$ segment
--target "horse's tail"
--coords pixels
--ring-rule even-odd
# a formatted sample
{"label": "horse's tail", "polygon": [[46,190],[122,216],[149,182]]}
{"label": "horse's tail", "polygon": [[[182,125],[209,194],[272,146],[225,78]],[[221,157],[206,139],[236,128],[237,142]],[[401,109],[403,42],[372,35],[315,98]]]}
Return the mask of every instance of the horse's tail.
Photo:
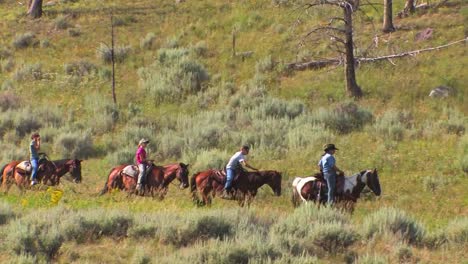
{"label": "horse's tail", "polygon": [[197,194],[197,186],[196,181],[197,177],[200,173],[201,172],[196,172],[198,173],[193,174],[190,180],[190,191],[192,196],[192,200],[195,202],[199,202],[199,198]]}
{"label": "horse's tail", "polygon": [[115,168],[112,168],[109,173],[104,185],[103,189],[100,191],[99,195],[103,195],[109,191],[108,184],[110,176]]}
{"label": "horse's tail", "polygon": [[297,177],[293,180],[292,187],[292,194],[291,201],[294,207],[298,207],[300,204],[299,198],[299,194],[297,190],[297,186],[300,180],[302,180],[301,178]]}
{"label": "horse's tail", "polygon": [[3,175],[4,171],[8,164],[7,164],[3,166],[0,171],[0,185],[2,183],[3,179]]}

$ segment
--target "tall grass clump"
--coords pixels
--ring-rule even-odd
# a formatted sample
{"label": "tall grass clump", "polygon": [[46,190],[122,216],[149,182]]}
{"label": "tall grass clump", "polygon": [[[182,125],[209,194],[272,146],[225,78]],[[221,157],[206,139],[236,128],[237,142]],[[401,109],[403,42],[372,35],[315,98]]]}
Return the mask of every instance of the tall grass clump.
{"label": "tall grass clump", "polygon": [[376,132],[383,136],[383,137],[398,141],[402,140],[404,136],[405,129],[409,127],[411,121],[411,117],[408,112],[403,112],[395,110],[390,110],[385,112],[382,116],[377,119],[374,125]]}
{"label": "tall grass clump", "polygon": [[96,65],[88,61],[84,60],[79,60],[81,61],[72,62],[64,64],[64,70],[66,74],[74,76],[81,76],[79,77],[96,74],[98,69],[97,69]]}
{"label": "tall grass clump", "polygon": [[255,68],[257,73],[267,73],[273,71],[275,68],[276,64],[273,60],[271,55],[268,56],[258,61],[257,62]]}
{"label": "tall grass clump", "polygon": [[443,111],[443,116],[439,121],[438,123],[443,132],[449,133],[451,134],[462,135],[464,134],[466,129],[466,125],[468,122],[468,118],[462,113],[455,109],[449,108],[444,108]]}
{"label": "tall grass clump", "polygon": [[147,35],[143,38],[140,41],[140,48],[143,49],[148,50],[154,47],[156,39],[156,35],[154,33],[150,32],[151,33],[147,33]]}
{"label": "tall grass clump", "polygon": [[373,255],[365,254],[367,255],[360,256],[357,258],[356,263],[363,264],[385,264],[389,263],[385,257],[378,255]]}
{"label": "tall grass clump", "polygon": [[36,80],[40,80],[44,78],[44,74],[42,69],[42,65],[39,63],[35,63],[37,64],[28,64],[24,65],[20,68],[17,69],[13,74],[13,79],[17,81],[21,81],[32,80],[30,81]]}
{"label": "tall grass clump", "polygon": [[445,231],[448,242],[452,244],[453,245],[458,245],[462,246],[468,244],[468,217],[464,217],[460,218],[457,218],[448,223],[447,227]]}
{"label": "tall grass clump", "polygon": [[468,174],[468,134],[465,134],[462,138],[461,136],[459,147],[459,164],[460,168],[464,173]]}
{"label": "tall grass clump", "polygon": [[59,135],[55,141],[54,147],[57,153],[59,153],[62,158],[76,158],[80,159],[87,158],[91,157],[94,153],[94,149],[92,137],[89,132],[67,132]]}
{"label": "tall grass clump", "polygon": [[349,103],[343,103],[331,110],[322,108],[312,113],[311,117],[314,123],[319,124],[323,124],[325,128],[338,132],[336,133],[344,134],[349,133],[355,130],[361,129],[365,125],[371,122],[373,118],[372,112],[357,105],[357,104],[351,102]]}
{"label": "tall grass clump", "polygon": [[35,45],[36,41],[35,39],[35,35],[31,32],[29,32],[25,33],[16,35],[12,43],[13,46],[17,49],[22,49]]}
{"label": "tall grass clump", "polygon": [[68,17],[63,15],[58,15],[53,22],[54,28],[57,30],[64,30],[70,27],[71,26],[69,22]]}
{"label": "tall grass clump", "polygon": [[383,208],[364,218],[363,227],[364,236],[368,238],[375,236],[382,235],[387,232],[395,234],[401,237],[401,238],[409,243],[417,243],[421,242],[425,234],[425,229],[421,224],[410,217],[404,212],[395,208]]}
{"label": "tall grass clump", "polygon": [[295,255],[299,255],[305,252],[312,253],[321,250],[333,254],[342,251],[354,243],[358,238],[358,234],[352,230],[348,222],[347,216],[336,210],[324,207],[319,209],[315,205],[305,204],[296,210],[289,216],[275,224],[270,232],[272,241],[284,250],[288,251]]}
{"label": "tall grass clump", "polygon": [[138,71],[140,78],[140,86],[145,90],[151,93],[156,103],[165,102],[179,102],[186,98],[189,94],[195,94],[201,91],[205,82],[209,80],[210,76],[204,66],[190,57],[187,49],[163,49],[158,52],[158,59],[151,65]]}
{"label": "tall grass clump", "polygon": [[0,225],[6,224],[11,218],[15,217],[15,214],[13,210],[9,204],[5,202],[1,201],[3,202],[0,202]]}
{"label": "tall grass clump", "polygon": [[[118,46],[114,47],[114,59],[116,63],[121,63],[125,61],[128,57],[130,54],[132,49],[131,46]],[[97,57],[103,61],[105,63],[110,64],[112,61],[112,48],[107,46],[103,44],[101,44],[97,49],[97,54],[96,52]]]}

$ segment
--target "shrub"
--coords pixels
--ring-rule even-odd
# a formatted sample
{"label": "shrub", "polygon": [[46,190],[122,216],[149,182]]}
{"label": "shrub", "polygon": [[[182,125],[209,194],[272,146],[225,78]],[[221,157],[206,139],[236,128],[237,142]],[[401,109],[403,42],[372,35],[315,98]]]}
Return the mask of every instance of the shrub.
{"label": "shrub", "polygon": [[84,60],[80,60],[80,61],[73,62],[64,64],[64,70],[66,74],[70,75],[79,76],[83,76],[95,74],[97,71],[97,66],[92,63],[88,61]]}
{"label": "shrub", "polygon": [[1,90],[10,90],[14,89],[14,86],[12,81],[10,80],[6,80],[2,83]]}
{"label": "shrub", "polygon": [[70,27],[71,25],[69,23],[67,16],[60,15],[56,17],[53,23],[56,30],[64,30]]}
{"label": "shrub", "polygon": [[36,44],[36,42],[34,34],[30,32],[29,32],[17,35],[13,41],[12,44],[15,48],[20,49],[26,48],[32,46]]}
{"label": "shrub", "polygon": [[40,47],[43,48],[47,48],[51,46],[50,40],[48,39],[44,39],[40,41]]}
{"label": "shrub", "polygon": [[432,232],[428,232],[424,237],[423,239],[423,243],[425,246],[430,248],[433,249],[437,248],[447,242],[446,233],[445,229],[439,229]]}
{"label": "shrub", "polygon": [[0,59],[0,72],[8,72],[12,71],[15,65],[14,60],[11,58],[7,58],[9,59]]}
{"label": "shrub", "polygon": [[424,227],[420,224],[411,218],[407,216],[404,212],[394,208],[383,208],[379,210],[368,216],[364,220],[363,227],[364,235],[369,238],[377,235],[381,235],[387,232],[400,235],[402,239],[406,240],[410,243],[415,243],[419,242],[423,239],[425,232]]}
{"label": "shrub", "polygon": [[436,177],[430,176],[428,176],[423,178],[423,182],[424,190],[427,191],[434,192],[441,187],[446,184],[447,184],[447,180],[443,178],[445,177],[443,176],[434,176]]}
{"label": "shrub", "polygon": [[273,226],[270,232],[272,240],[280,247],[285,249],[296,255],[302,254],[304,251],[313,252],[317,249],[321,249],[330,253],[334,253],[352,245],[357,239],[359,235],[349,228],[347,216],[340,212],[330,208],[322,208],[318,209],[314,204],[305,204],[295,210],[293,214],[278,222]]}
{"label": "shrub", "polygon": [[395,249],[395,254],[400,263],[408,263],[411,259],[413,257],[412,248],[405,244],[399,244]]}
{"label": "shrub", "polygon": [[147,35],[143,38],[140,41],[140,48],[149,50],[149,49],[153,48],[154,44],[155,44],[156,36],[154,33],[150,32],[151,33],[147,33]]}
{"label": "shrub", "polygon": [[3,60],[11,58],[12,54],[12,53],[9,49],[2,47],[0,49],[0,60]]}
{"label": "shrub", "polygon": [[275,68],[276,64],[273,60],[271,55],[269,55],[261,60],[257,61],[256,66],[256,72],[261,73],[267,73],[273,71]]}
{"label": "shrub", "polygon": [[113,17],[113,25],[117,27],[129,25],[129,24],[137,22],[137,20],[134,16],[128,15],[127,16],[121,17]]}
{"label": "shrub", "polygon": [[462,217],[464,218],[459,218],[455,219],[448,223],[446,230],[446,237],[449,243],[461,245],[464,245],[468,243],[468,218],[466,217]]}
{"label": "shrub", "polygon": [[67,30],[69,31],[68,32],[69,36],[73,37],[77,37],[81,35],[81,32],[79,28],[71,28]]}
{"label": "shrub", "polygon": [[110,69],[106,68],[99,68],[98,73],[100,79],[106,81],[110,81],[112,78],[112,71]]}
{"label": "shrub", "polygon": [[405,127],[409,126],[409,124],[404,122],[410,119],[410,115],[406,112],[402,112],[394,110],[391,110],[384,113],[382,117],[378,118],[374,126],[376,131],[380,134],[386,138],[390,138],[390,139],[399,141],[403,139]]}
{"label": "shrub", "polygon": [[194,94],[201,91],[203,83],[209,80],[209,75],[204,66],[184,55],[184,50],[179,49],[172,51],[163,50],[158,53],[159,60],[150,66],[139,70],[139,74],[141,79],[141,84],[142,88],[150,92],[157,103],[162,102],[179,102],[190,94]]}
{"label": "shrub", "polygon": [[358,257],[356,263],[363,264],[386,264],[389,262],[384,257],[377,255],[372,255],[366,254],[366,255]]}
{"label": "shrub", "polygon": [[448,133],[460,135],[463,135],[465,131],[465,124],[467,124],[467,122],[468,118],[462,113],[456,110],[449,108],[445,109],[443,115],[448,117],[439,121],[439,126]]}
{"label": "shrub", "polygon": [[[118,46],[114,48],[114,61],[117,63],[121,63],[125,61],[127,59],[131,52],[131,46]],[[108,63],[108,64],[112,62],[112,48],[107,46],[103,44],[101,44],[99,48],[97,50],[97,55],[104,63]]]}
{"label": "shrub", "polygon": [[8,221],[10,219],[16,216],[9,204],[5,202],[0,202],[0,225],[6,224]]}
{"label": "shrub", "polygon": [[151,262],[151,257],[147,255],[146,255],[144,251],[140,249],[137,249],[135,252],[131,261],[132,264],[150,264]]}
{"label": "shrub", "polygon": [[178,48],[180,45],[180,41],[178,37],[174,36],[172,37],[167,39],[165,44],[164,45],[165,48],[171,49]]}
{"label": "shrub", "polygon": [[24,65],[19,69],[16,70],[13,77],[16,81],[33,80],[40,80],[43,78],[42,65],[38,63],[36,64],[28,64]]}
{"label": "shrub", "polygon": [[331,111],[321,108],[317,111],[313,113],[312,118],[314,123],[322,124],[327,128],[335,131],[342,134],[345,134],[350,132],[362,128],[366,124],[372,121],[372,113],[369,111],[361,108],[357,105],[353,103],[344,103],[341,104]]}
{"label": "shrub", "polygon": [[67,132],[69,133],[59,135],[55,142],[54,147],[57,153],[58,153],[64,158],[88,158],[94,154],[94,149],[91,135],[89,133],[77,132]]}
{"label": "shrub", "polygon": [[15,109],[19,107],[20,105],[20,98],[14,94],[12,94],[14,93],[4,92],[0,94],[0,108],[3,112],[4,111],[11,109]]}
{"label": "shrub", "polygon": [[106,156],[106,160],[111,164],[115,165],[120,164],[134,164],[135,150],[136,152],[135,147],[121,147],[117,149],[117,150],[110,153]]}
{"label": "shrub", "polygon": [[[193,171],[199,171],[207,169],[223,169],[229,159],[230,154],[225,151],[221,151],[217,149],[213,149],[209,150],[205,150],[197,151],[194,155],[194,161],[190,161],[192,165]],[[186,160],[185,156],[183,160]]]}
{"label": "shrub", "polygon": [[192,47],[193,52],[198,56],[202,57],[206,56],[208,52],[208,48],[206,42],[204,41],[199,41],[193,46]]}

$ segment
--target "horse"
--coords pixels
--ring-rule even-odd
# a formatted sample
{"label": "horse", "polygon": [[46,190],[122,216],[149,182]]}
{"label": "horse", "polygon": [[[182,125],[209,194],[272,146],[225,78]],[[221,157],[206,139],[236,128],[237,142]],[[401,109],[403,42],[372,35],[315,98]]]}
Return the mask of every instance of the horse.
{"label": "horse", "polygon": [[[37,181],[46,184],[49,180],[50,184],[48,185],[57,185],[59,182],[59,177],[55,173],[57,167],[53,163],[53,162],[47,159],[41,159],[39,163],[37,174]],[[9,176],[13,178],[13,182],[21,189],[29,186],[31,172],[24,171],[18,167],[21,162],[18,162],[13,168],[12,166],[11,176]],[[4,180],[3,183],[6,184],[6,190],[9,190],[8,182],[10,180],[5,177],[6,175],[8,178],[8,173],[6,169],[4,171]],[[9,164],[14,164],[13,162]]]}
{"label": "horse", "polygon": [[69,173],[72,177],[74,183],[80,183],[82,179],[81,168],[81,162],[84,160],[74,159],[63,159],[61,160],[56,160],[51,162],[55,165],[56,169],[54,173],[58,180],[59,181],[55,184],[58,184],[61,177],[67,173]]}
{"label": "horse", "polygon": [[[266,171],[258,171],[252,172],[242,171],[239,176],[236,176],[232,185],[232,190],[239,202],[243,205],[245,201],[246,196],[251,197],[255,197],[260,187],[266,184],[272,189],[276,196],[281,196],[281,180],[282,176],[279,172],[271,170]],[[193,175],[191,179],[191,187],[192,199],[200,205],[211,205],[212,198],[223,191],[226,177],[223,171],[210,169],[210,170],[199,172]],[[202,198],[201,202],[197,195],[197,188]]]}
{"label": "horse", "polygon": [[[146,177],[145,186],[143,195],[147,192],[153,196],[156,191],[160,192],[160,199],[164,198],[168,188],[168,186],[176,177],[180,183],[179,188],[184,189],[189,186],[188,179],[188,164],[181,163],[171,164],[164,166],[158,166],[152,163],[147,170],[148,170]],[[135,191],[137,183],[137,178],[126,174],[123,172],[126,167],[130,165],[124,164],[112,168],[109,173],[103,189],[101,190],[100,195],[102,195],[113,189],[125,190],[131,194]]]}
{"label": "horse", "polygon": [[[81,164],[82,160],[74,159],[66,159],[51,161],[45,159],[41,162],[37,177],[38,182],[42,182],[44,185],[48,185],[52,186],[60,184],[60,178],[67,173],[71,174],[74,183],[80,183],[82,178],[81,173]],[[21,161],[12,161],[3,167],[1,170],[3,182],[2,183],[5,190],[8,191],[12,183],[16,183],[17,185],[22,187],[27,185],[26,183],[29,179],[29,173],[22,170],[16,168]]]}
{"label": "horse", "polygon": [[[335,195],[335,202],[338,204],[342,203],[344,206],[352,212],[355,204],[359,198],[365,186],[368,186],[371,191],[377,196],[381,196],[381,189],[377,169],[372,170],[364,170],[352,176],[346,177],[343,175],[337,175],[337,181]],[[324,204],[327,202],[324,187],[326,187],[326,183],[321,173],[317,173],[312,177],[305,178],[297,177],[294,179],[293,184],[292,202],[295,207],[299,206],[301,200],[304,202],[313,201],[319,205]]]}

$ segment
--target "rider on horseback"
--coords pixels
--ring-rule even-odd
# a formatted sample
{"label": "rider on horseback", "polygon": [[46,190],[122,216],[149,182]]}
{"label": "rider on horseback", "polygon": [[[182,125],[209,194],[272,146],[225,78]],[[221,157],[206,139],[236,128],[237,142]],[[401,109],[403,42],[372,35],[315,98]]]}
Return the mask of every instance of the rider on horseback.
{"label": "rider on horseback", "polygon": [[226,167],[226,181],[222,198],[230,198],[230,193],[232,185],[232,182],[235,176],[239,169],[241,169],[240,164],[244,165],[244,166],[253,170],[257,171],[259,170],[251,166],[247,163],[246,158],[245,156],[249,154],[249,151],[250,147],[246,145],[245,145],[241,147],[240,151],[236,152],[230,159]]}
{"label": "rider on horseback", "polygon": [[323,175],[327,183],[328,189],[328,201],[327,201],[329,205],[333,204],[335,191],[336,179],[337,171],[343,174],[345,173],[336,166],[336,161],[333,155],[334,155],[337,149],[334,144],[327,144],[323,146],[325,152],[322,157],[318,163],[319,168]]}
{"label": "rider on horseback", "polygon": [[140,192],[142,191],[142,187],[144,179],[144,177],[146,174],[146,169],[148,165],[147,156],[145,149],[148,144],[150,141],[146,139],[141,139],[139,142],[138,148],[136,152],[136,158],[135,158],[137,165],[139,169],[139,173],[137,183],[137,191]]}
{"label": "rider on horseback", "polygon": [[30,160],[32,168],[31,181],[31,186],[38,184],[37,179],[37,175],[39,164],[39,156],[38,152],[40,149],[41,142],[39,133],[35,132],[31,135],[32,142],[31,140],[29,147],[30,156]]}

